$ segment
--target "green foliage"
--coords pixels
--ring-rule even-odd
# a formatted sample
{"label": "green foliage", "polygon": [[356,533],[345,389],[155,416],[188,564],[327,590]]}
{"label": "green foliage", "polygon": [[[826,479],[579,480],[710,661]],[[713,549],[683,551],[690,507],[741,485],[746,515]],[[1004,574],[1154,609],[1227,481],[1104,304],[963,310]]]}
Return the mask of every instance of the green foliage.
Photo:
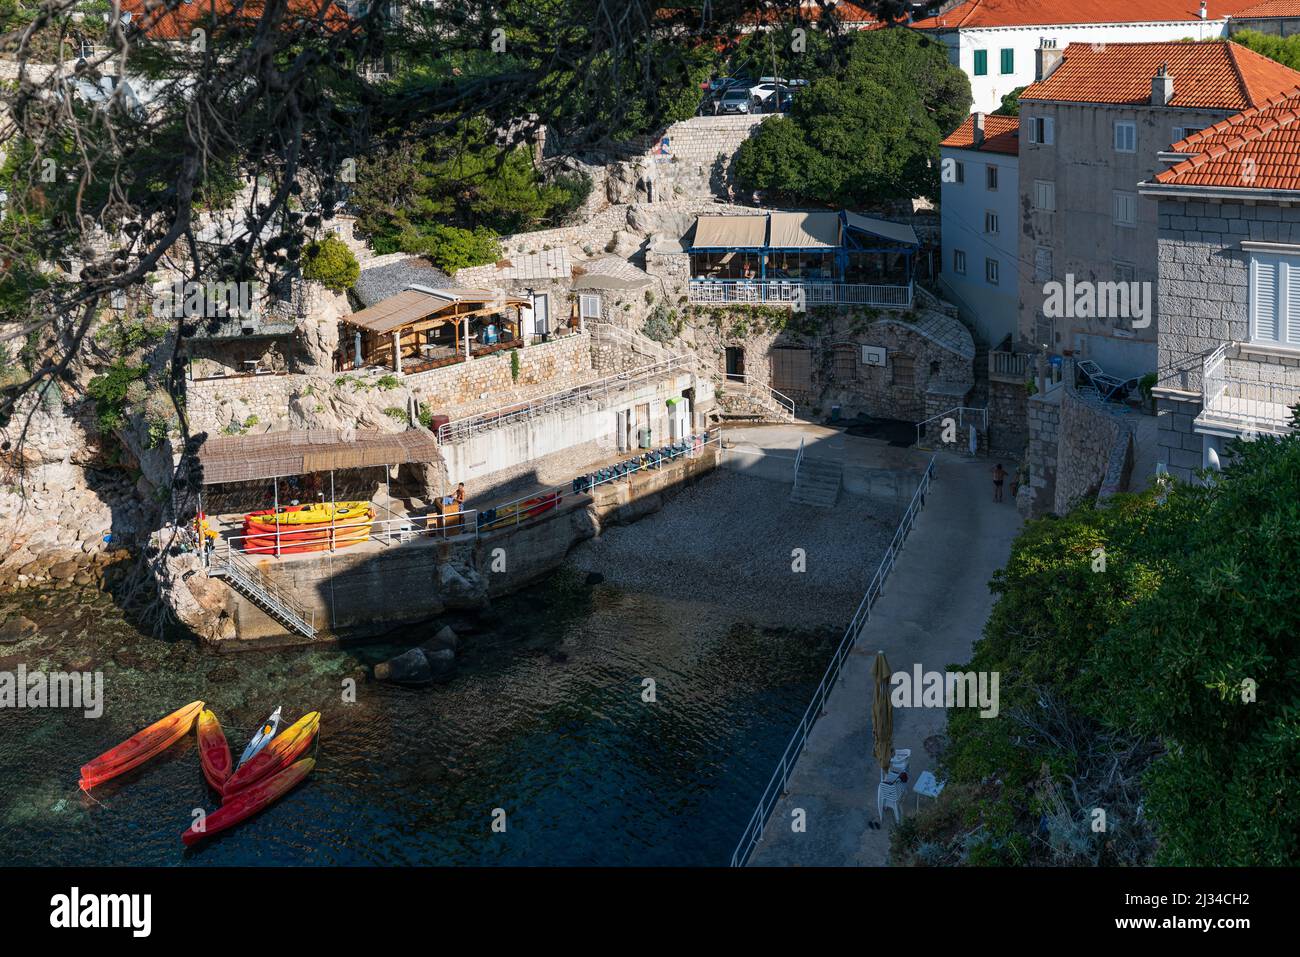
{"label": "green foliage", "polygon": [[108,435],[122,426],[125,418],[129,388],[133,383],[143,379],[148,371],[145,367],[128,365],[121,359],[117,359],[105,374],[93,377],[87,385],[87,395],[95,404],[97,425],[101,434]]}
{"label": "green foliage", "polygon": [[418,416],[418,420],[421,427],[427,430],[431,430],[433,422],[433,413],[431,407],[426,403],[422,403],[419,407]]}
{"label": "green foliage", "polygon": [[1014,89],[1002,97],[1001,101],[1001,105],[997,110],[993,111],[993,115],[1007,116],[1012,117],[1019,115],[1020,107],[1020,96],[1026,87],[1022,86]]}
{"label": "green foliage", "polygon": [[402,251],[425,256],[438,268],[449,274],[459,269],[496,262],[502,254],[496,235],[492,230],[481,226],[471,230],[451,226],[433,225],[424,233],[411,229],[404,231],[399,238],[398,246]]}
{"label": "green foliage", "polygon": [[392,374],[385,374],[378,379],[375,384],[381,391],[389,391],[398,388],[400,384],[396,376]]}
{"label": "green foliage", "polygon": [[747,188],[770,190],[794,200],[857,207],[887,200],[938,195],[938,142],[968,114],[971,98],[969,79],[949,62],[944,47],[905,27],[858,32],[850,39],[843,68],[813,81],[795,97],[789,116],[768,119],[737,153],[734,166],[738,181]]}
{"label": "green foliage", "polygon": [[309,244],[304,251],[302,262],[303,277],[320,282],[333,292],[343,292],[355,284],[360,274],[358,261],[347,244],[333,234],[329,234],[320,241]]}
{"label": "green foliage", "polygon": [[642,333],[649,338],[661,343],[668,343],[681,334],[685,324],[684,318],[664,300],[656,304],[643,324]]}
{"label": "green foliage", "polygon": [[1300,70],[1300,34],[1294,34],[1285,38],[1252,30],[1244,30],[1232,35],[1231,40],[1259,54],[1274,60],[1292,69]]}
{"label": "green foliage", "polygon": [[403,424],[410,425],[410,420],[406,410],[398,407],[388,407],[383,410],[385,415],[394,420]]}
{"label": "green foliage", "polygon": [[510,361],[512,381],[517,382],[520,376],[521,366],[518,349],[512,349],[510,353]]}

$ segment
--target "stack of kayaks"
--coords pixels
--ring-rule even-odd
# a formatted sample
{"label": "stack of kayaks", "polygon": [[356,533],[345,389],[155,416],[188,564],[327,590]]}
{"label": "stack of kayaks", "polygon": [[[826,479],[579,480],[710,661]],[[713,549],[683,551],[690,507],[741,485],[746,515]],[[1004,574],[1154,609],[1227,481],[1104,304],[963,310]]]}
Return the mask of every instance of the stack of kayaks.
{"label": "stack of kayaks", "polygon": [[167,716],[81,767],[80,787],[86,791],[148,761],[184,736],[196,723],[202,772],[209,785],[223,798],[221,808],[199,819],[181,835],[186,847],[227,829],[268,807],[303,780],[315,765],[314,759],[305,755],[319,732],[321,714],[313,710],[276,736],[281,709],[277,709],[258,729],[237,768],[233,766],[231,749],[215,713],[205,708],[203,701],[196,701]]}
{"label": "stack of kayaks", "polygon": [[244,518],[242,545],[244,551],[254,553],[291,553],[330,549],[332,540],[335,549],[367,540],[370,536],[375,510],[372,503],[364,501],[340,502],[287,506],[248,513]]}
{"label": "stack of kayaks", "polygon": [[513,504],[481,511],[478,520],[480,530],[489,530],[517,523],[533,516],[541,514],[558,507],[562,499],[558,493],[552,492]]}

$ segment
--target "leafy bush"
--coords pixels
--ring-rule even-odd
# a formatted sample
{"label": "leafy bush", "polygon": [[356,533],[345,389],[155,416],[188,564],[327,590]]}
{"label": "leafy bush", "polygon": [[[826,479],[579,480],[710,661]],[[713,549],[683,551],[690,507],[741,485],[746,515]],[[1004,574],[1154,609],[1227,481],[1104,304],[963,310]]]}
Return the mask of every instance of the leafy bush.
{"label": "leafy bush", "polygon": [[398,388],[400,384],[396,376],[391,374],[385,374],[376,381],[376,385],[380,390],[387,391]]}
{"label": "leafy bush", "polygon": [[124,421],[128,402],[127,393],[133,383],[144,378],[147,372],[145,367],[128,365],[123,359],[117,359],[105,374],[93,377],[87,384],[87,395],[94,402],[98,429],[105,436],[120,428]]}
{"label": "leafy bush", "polygon": [[660,301],[653,309],[642,326],[642,332],[649,338],[661,343],[668,343],[680,335],[684,325],[684,318],[675,310],[670,307],[666,302]]}
{"label": "leafy bush", "polygon": [[398,407],[388,407],[383,410],[385,415],[394,420],[409,425],[410,423],[409,417],[406,410]]}
{"label": "leafy bush", "polygon": [[510,358],[512,381],[517,383],[520,375],[521,367],[519,354],[517,349],[511,349]]}
{"label": "leafy bush", "polygon": [[481,226],[470,230],[452,226],[434,225],[424,234],[411,229],[404,231],[398,238],[398,248],[406,252],[425,256],[438,268],[449,274],[459,269],[492,263],[500,258],[501,252],[497,236],[492,230]]}
{"label": "leafy bush", "polygon": [[333,234],[329,234],[324,239],[309,244],[304,251],[302,263],[303,276],[310,280],[320,282],[333,292],[343,292],[355,284],[360,274],[360,268],[355,256],[347,245]]}

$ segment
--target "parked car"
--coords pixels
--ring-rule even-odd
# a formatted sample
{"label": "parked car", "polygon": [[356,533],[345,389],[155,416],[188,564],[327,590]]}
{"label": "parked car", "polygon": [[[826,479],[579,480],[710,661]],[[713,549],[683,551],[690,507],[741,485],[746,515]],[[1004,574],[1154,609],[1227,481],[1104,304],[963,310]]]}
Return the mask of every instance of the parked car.
{"label": "parked car", "polygon": [[744,76],[726,76],[711,78],[707,84],[708,91],[715,99],[719,98],[727,91],[736,88],[748,88],[755,83],[752,77]]}
{"label": "parked car", "polygon": [[767,82],[751,87],[749,91],[751,102],[751,112],[775,112],[788,110],[794,92],[788,87],[778,82]]}
{"label": "parked car", "polygon": [[715,107],[715,114],[745,114],[751,112],[751,98],[748,90],[743,88],[728,90],[717,101]]}

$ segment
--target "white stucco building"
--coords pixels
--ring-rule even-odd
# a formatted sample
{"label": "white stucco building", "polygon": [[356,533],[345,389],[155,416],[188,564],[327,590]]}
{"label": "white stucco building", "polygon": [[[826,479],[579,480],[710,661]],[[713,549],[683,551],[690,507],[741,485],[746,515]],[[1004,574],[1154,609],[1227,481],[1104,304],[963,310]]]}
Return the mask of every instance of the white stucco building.
{"label": "white stucco building", "polygon": [[974,113],[941,144],[941,197],[942,265],[939,282],[986,344],[996,347],[1009,335],[1014,341],[1017,324],[1018,267],[1019,123],[1017,118]]}
{"label": "white stucco building", "polygon": [[973,96],[972,111],[990,112],[999,108],[1003,96],[1036,80],[1036,51],[1042,47],[1063,49],[1070,44],[1102,45],[1120,42],[1203,40],[1225,37],[1229,32],[1229,16],[1259,0],[1091,0],[1085,4],[1068,0],[961,0],[941,6],[939,14],[915,22],[912,27],[927,31],[948,48],[950,59],[970,77]]}

